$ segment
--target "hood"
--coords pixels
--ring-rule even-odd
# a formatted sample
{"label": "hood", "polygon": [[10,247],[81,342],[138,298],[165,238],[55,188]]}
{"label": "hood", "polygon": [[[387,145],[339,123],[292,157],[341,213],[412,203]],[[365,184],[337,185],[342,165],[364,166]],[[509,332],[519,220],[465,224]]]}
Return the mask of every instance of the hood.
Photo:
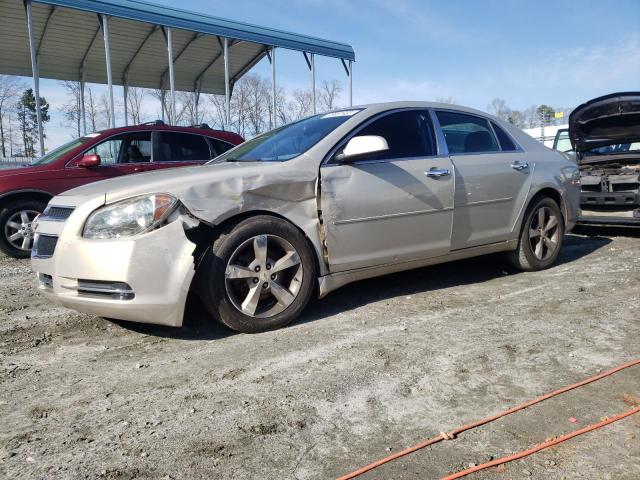
{"label": "hood", "polygon": [[157,193],[167,193],[176,197],[196,216],[208,221],[212,221],[224,214],[260,207],[267,209],[279,207],[290,202],[299,202],[315,198],[315,184],[318,173],[318,165],[305,155],[286,162],[224,162],[203,166],[168,169],[120,177],[88,184],[68,191],[58,197],[69,196],[75,198],[81,197],[87,200],[102,196],[109,203],[141,195]]}
{"label": "hood", "polygon": [[25,164],[26,165],[13,165],[8,168],[4,168],[0,167],[0,179],[5,177],[9,177],[17,175],[22,175],[32,173],[38,170],[37,167]]}
{"label": "hood", "polygon": [[576,151],[581,153],[594,148],[615,144],[636,142],[640,141],[640,92],[623,92],[611,94],[593,99],[577,107],[569,116],[569,134],[572,145]]}

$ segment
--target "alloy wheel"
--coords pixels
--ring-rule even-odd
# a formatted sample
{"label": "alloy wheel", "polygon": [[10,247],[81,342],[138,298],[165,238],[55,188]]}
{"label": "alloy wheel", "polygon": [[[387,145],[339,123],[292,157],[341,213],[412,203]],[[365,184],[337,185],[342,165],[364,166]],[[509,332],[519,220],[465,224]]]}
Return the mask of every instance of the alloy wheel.
{"label": "alloy wheel", "polygon": [[300,256],[294,247],[286,240],[276,235],[263,234],[255,236],[243,242],[232,254],[225,269],[225,284],[227,295],[236,309],[248,316],[259,318],[267,318],[279,314],[292,304],[296,298],[301,288],[303,276],[303,267]]}
{"label": "alloy wheel", "polygon": [[542,206],[533,214],[529,228],[529,240],[532,252],[537,259],[543,261],[554,255],[559,247],[560,241],[559,217],[548,207]]}
{"label": "alloy wheel", "polygon": [[33,242],[34,234],[32,227],[32,222],[39,214],[39,212],[32,210],[22,210],[14,213],[6,222],[4,228],[4,234],[9,244],[15,248],[23,251],[27,251],[31,250]]}

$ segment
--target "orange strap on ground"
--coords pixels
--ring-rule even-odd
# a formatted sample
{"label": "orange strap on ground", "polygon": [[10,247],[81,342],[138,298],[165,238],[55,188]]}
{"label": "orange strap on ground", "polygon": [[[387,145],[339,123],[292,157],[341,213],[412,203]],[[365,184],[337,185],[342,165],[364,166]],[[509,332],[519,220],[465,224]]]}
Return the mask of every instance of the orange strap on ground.
{"label": "orange strap on ground", "polygon": [[[426,447],[439,442],[452,439],[462,432],[472,429],[531,406],[558,395],[601,379],[623,370],[640,364],[640,359],[637,359],[583,380],[546,394],[514,407],[510,408],[499,413],[459,427],[449,432],[442,432],[437,436],[401,451],[386,457],[345,475],[338,478],[338,480],[348,480],[361,475],[382,465]],[[545,447],[552,445],[541,444]],[[628,415],[638,412],[632,411]]]}
{"label": "orange strap on ground", "polygon": [[441,480],[454,480],[484,469],[492,467],[525,457],[544,449],[563,442],[579,435],[586,433],[640,412],[640,406],[631,410],[605,419],[599,422],[539,444],[529,449],[485,463],[455,473],[442,478]]}

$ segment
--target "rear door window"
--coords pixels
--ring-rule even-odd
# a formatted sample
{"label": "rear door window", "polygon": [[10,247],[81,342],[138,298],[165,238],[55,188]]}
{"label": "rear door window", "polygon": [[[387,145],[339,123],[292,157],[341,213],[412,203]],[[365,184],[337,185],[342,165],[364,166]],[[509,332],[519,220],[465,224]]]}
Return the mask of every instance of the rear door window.
{"label": "rear door window", "polygon": [[197,134],[193,134],[176,132],[159,132],[158,157],[155,161],[166,162],[189,161],[208,161],[213,157],[209,145],[203,136]]}
{"label": "rear door window", "polygon": [[377,152],[362,158],[366,160],[396,159],[405,158],[435,156],[435,145],[432,126],[428,111],[418,110],[408,110],[387,114],[377,119],[357,132],[357,136],[373,135],[385,138],[389,147],[388,151]]}
{"label": "rear door window", "polygon": [[500,148],[497,140],[489,124],[488,120],[477,116],[454,112],[442,111],[436,113],[450,154],[481,153],[498,152]]}

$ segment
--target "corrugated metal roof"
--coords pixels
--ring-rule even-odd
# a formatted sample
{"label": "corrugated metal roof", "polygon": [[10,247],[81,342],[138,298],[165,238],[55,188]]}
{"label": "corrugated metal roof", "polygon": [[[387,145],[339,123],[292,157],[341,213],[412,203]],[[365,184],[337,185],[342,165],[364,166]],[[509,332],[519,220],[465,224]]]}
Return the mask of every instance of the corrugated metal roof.
{"label": "corrugated metal roof", "polygon": [[[128,85],[151,88],[168,88],[168,61],[165,40],[161,26],[172,28],[176,90],[192,91],[196,82],[204,93],[224,94],[224,70],[220,37],[230,37],[230,76],[232,80],[238,78],[265,56],[267,47],[275,46],[349,60],[355,59],[353,48],[345,44],[224,19],[134,0],[33,0],[34,36],[38,51],[40,77],[62,80],[78,80],[83,66],[87,83],[106,83],[106,72],[103,37],[97,14],[109,15],[111,58],[114,84],[123,84],[126,76]],[[25,11],[22,0],[1,0],[0,5],[0,74],[31,76],[31,68]]]}

